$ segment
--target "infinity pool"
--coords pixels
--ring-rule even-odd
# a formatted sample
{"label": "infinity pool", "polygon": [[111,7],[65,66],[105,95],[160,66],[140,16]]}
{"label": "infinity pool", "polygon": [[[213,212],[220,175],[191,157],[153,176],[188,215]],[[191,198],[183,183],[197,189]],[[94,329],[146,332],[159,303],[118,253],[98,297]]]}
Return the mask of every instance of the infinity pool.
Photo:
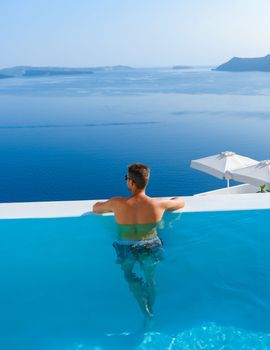
{"label": "infinity pool", "polygon": [[[269,226],[270,210],[243,211],[167,214],[160,225],[159,234],[164,244],[163,258],[151,265],[152,286],[146,289],[144,270],[139,262],[135,263],[133,272],[137,282],[133,284],[125,278],[121,265],[116,262],[116,254],[112,245],[117,235],[113,217],[92,215],[75,218],[0,220],[0,274],[1,278],[0,301],[0,349],[11,350],[53,350],[154,349],[270,349],[270,230]],[[154,318],[146,319],[139,302],[148,298],[152,298]]]}

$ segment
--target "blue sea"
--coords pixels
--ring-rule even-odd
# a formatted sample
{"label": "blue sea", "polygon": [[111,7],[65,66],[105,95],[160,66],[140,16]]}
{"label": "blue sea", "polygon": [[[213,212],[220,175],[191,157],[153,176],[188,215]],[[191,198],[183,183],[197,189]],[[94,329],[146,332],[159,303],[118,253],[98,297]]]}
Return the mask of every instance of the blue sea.
{"label": "blue sea", "polygon": [[151,68],[145,69],[98,71],[92,75],[82,76],[0,79],[0,202],[59,200],[91,199],[106,198],[117,195],[128,195],[124,178],[128,164],[135,162],[146,162],[152,170],[148,194],[154,196],[189,195],[225,186],[225,182],[189,168],[191,160],[229,150],[260,160],[269,158],[270,140],[269,136],[270,116],[270,74],[253,72],[243,73],[217,72],[207,68],[197,68],[186,70],[175,70],[167,68]]}

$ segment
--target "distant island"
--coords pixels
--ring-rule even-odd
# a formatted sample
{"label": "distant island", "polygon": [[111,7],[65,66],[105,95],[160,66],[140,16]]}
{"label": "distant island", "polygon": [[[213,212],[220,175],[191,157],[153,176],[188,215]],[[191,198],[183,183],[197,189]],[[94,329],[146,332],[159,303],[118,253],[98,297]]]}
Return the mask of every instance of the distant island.
{"label": "distant island", "polygon": [[267,55],[263,57],[253,58],[245,58],[233,57],[232,59],[225,63],[219,66],[215,69],[213,70],[222,71],[240,72],[249,71],[255,71],[270,72],[270,55]]}
{"label": "distant island", "polygon": [[0,70],[0,78],[23,77],[35,77],[58,76],[63,76],[84,75],[88,75],[98,71],[125,70],[134,69],[127,66],[116,65],[118,66],[93,67],[89,68],[78,68],[56,67],[41,67],[23,66],[19,66],[1,69]]}
{"label": "distant island", "polygon": [[180,69],[192,69],[193,67],[192,66],[180,65],[175,65],[177,66],[173,66],[173,69],[177,70]]}

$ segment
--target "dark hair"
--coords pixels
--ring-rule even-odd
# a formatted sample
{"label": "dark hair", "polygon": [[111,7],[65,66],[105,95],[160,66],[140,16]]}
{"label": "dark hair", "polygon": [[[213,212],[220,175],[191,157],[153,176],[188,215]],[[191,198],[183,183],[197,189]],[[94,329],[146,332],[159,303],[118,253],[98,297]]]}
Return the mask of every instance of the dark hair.
{"label": "dark hair", "polygon": [[128,166],[128,173],[130,180],[132,180],[135,184],[138,189],[144,189],[147,185],[149,180],[150,174],[150,170],[148,166],[144,164],[139,163],[135,163]]}

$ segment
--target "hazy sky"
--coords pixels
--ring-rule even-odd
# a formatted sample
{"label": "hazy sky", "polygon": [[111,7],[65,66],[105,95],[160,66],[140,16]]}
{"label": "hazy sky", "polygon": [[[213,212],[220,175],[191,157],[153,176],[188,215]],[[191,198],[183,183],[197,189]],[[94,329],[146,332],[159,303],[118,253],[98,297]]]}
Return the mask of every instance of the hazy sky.
{"label": "hazy sky", "polygon": [[0,19],[0,67],[19,65],[38,65],[81,66],[110,65],[122,64],[134,66],[163,66],[179,64],[208,65],[221,63],[234,56],[250,57],[255,56],[263,56],[270,53],[270,0],[158,0],[0,0]]}

